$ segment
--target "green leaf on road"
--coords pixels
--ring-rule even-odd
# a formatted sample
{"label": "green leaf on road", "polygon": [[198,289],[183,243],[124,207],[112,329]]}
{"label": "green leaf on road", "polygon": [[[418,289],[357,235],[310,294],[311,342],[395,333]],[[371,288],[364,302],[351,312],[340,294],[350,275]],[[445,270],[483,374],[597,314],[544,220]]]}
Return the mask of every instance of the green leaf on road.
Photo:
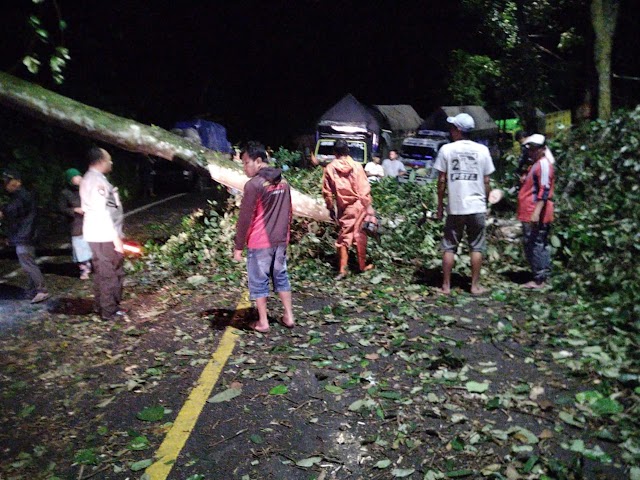
{"label": "green leaf on road", "polygon": [[402,398],[402,396],[400,393],[392,391],[382,391],[378,393],[378,396],[383,398],[395,400],[398,400]]}
{"label": "green leaf on road", "polygon": [[285,385],[280,384],[272,388],[269,392],[270,395],[284,395],[284,394],[288,393],[288,387]]}
{"label": "green leaf on road", "polygon": [[483,383],[472,381],[470,381],[465,384],[465,386],[468,392],[473,393],[482,393],[488,390],[489,388],[489,383],[487,382],[481,382]]}
{"label": "green leaf on road", "polygon": [[74,463],[88,465],[97,465],[98,461],[97,456],[94,449],[82,449],[77,451],[74,457]]}
{"label": "green leaf on road", "polygon": [[27,405],[21,409],[18,415],[21,418],[25,418],[31,415],[35,410],[35,405]]}
{"label": "green leaf on road", "polygon": [[455,437],[451,442],[451,446],[453,450],[457,451],[461,451],[464,450],[465,446],[465,442],[461,439],[459,437]]}
{"label": "green leaf on road", "polygon": [[129,448],[132,450],[136,451],[143,450],[149,448],[149,440],[144,436],[137,436],[131,440],[129,444]]}
{"label": "green leaf on road", "polygon": [[591,407],[594,412],[598,415],[612,415],[620,413],[624,410],[623,406],[615,400],[610,398],[603,398],[596,401]]}
{"label": "green leaf on road", "polygon": [[218,403],[231,400],[241,395],[242,390],[235,388],[230,388],[226,390],[215,395],[207,400],[207,403]]}
{"label": "green leaf on road", "polygon": [[450,478],[457,478],[469,476],[474,474],[475,473],[473,470],[467,469],[462,469],[464,470],[459,470],[447,472],[446,476]]}
{"label": "green leaf on road", "polygon": [[538,456],[534,455],[532,455],[527,461],[523,467],[523,472],[526,473],[530,473],[537,462],[539,458]]}
{"label": "green leaf on road", "polygon": [[258,434],[252,434],[250,437],[250,441],[256,444],[260,444],[264,443],[264,441],[262,437]]}
{"label": "green leaf on road", "polygon": [[392,461],[388,459],[384,459],[377,462],[374,466],[374,468],[380,469],[384,469],[390,466],[391,462]]}
{"label": "green leaf on road", "polygon": [[153,406],[151,407],[147,407],[142,410],[135,415],[139,420],[153,422],[162,420],[164,413],[164,406]]}
{"label": "green leaf on road", "polygon": [[344,389],[340,387],[333,385],[332,385],[328,384],[330,385],[325,385],[324,389],[331,393],[338,395],[343,393],[344,391]]}
{"label": "green leaf on road", "polygon": [[493,300],[503,302],[501,301],[505,301],[507,297],[505,292],[501,290],[497,290],[493,292],[492,291],[491,297]]}
{"label": "green leaf on road", "polygon": [[398,478],[403,478],[407,477],[411,475],[415,472],[414,468],[405,469],[395,468],[396,469],[392,469],[391,473],[393,477]]}
{"label": "green leaf on road", "polygon": [[561,411],[559,414],[559,418],[566,423],[579,428],[584,428],[584,423],[577,420],[574,417],[571,413],[565,411]]}
{"label": "green leaf on road", "polygon": [[153,459],[146,459],[144,460],[138,461],[131,464],[129,468],[133,471],[136,472],[145,469],[151,465],[153,464]]}
{"label": "green leaf on road", "polygon": [[314,457],[310,457],[302,459],[296,462],[296,465],[300,467],[304,467],[306,468],[311,467],[316,464],[320,462],[322,459],[322,457],[316,456]]}
{"label": "green leaf on road", "polygon": [[611,463],[612,461],[611,457],[607,454],[597,445],[592,449],[587,448],[583,440],[579,439],[575,439],[570,444],[562,443],[561,446],[566,449],[575,452],[580,453],[587,458],[592,460],[596,460],[605,463]]}

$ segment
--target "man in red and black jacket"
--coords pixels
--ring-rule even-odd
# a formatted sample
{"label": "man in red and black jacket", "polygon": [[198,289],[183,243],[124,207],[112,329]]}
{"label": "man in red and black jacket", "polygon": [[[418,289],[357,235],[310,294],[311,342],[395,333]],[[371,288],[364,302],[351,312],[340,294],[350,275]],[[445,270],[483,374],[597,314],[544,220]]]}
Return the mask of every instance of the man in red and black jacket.
{"label": "man in red and black jacket", "polygon": [[549,235],[551,224],[554,219],[554,205],[552,201],[555,181],[553,164],[545,154],[545,137],[540,134],[534,134],[524,140],[523,145],[527,150],[530,163],[527,172],[521,176],[521,185],[518,196],[518,208],[517,215],[523,226],[523,239],[525,255],[531,267],[534,279],[523,286],[526,288],[535,289],[543,288],[550,274],[551,260],[549,242]]}
{"label": "man in red and black jacket", "polygon": [[247,265],[250,299],[255,300],[260,319],[251,326],[255,330],[264,334],[269,331],[267,312],[267,298],[269,294],[269,282],[271,281],[283,304],[284,314],[279,323],[288,328],[293,328],[295,324],[292,308],[291,288],[288,277],[286,261],[286,249],[289,242],[292,212],[290,186],[282,177],[279,169],[271,167],[266,163],[267,156],[264,146],[252,141],[241,153],[244,173],[251,179],[245,184],[236,231],[234,257],[235,261],[241,261],[245,244],[248,248]]}

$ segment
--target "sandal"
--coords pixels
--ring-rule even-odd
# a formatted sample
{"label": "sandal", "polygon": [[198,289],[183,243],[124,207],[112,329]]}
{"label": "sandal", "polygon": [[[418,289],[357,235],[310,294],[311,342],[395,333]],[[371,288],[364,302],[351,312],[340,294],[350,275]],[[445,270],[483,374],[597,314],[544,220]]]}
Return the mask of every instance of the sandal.
{"label": "sandal", "polygon": [[271,330],[270,329],[268,326],[266,329],[258,327],[258,322],[255,322],[249,325],[249,326],[252,330],[257,332],[260,333],[267,333]]}
{"label": "sandal", "polygon": [[289,324],[285,323],[283,319],[281,317],[278,321],[281,325],[285,327],[285,328],[292,329],[295,327],[295,322],[293,322]]}

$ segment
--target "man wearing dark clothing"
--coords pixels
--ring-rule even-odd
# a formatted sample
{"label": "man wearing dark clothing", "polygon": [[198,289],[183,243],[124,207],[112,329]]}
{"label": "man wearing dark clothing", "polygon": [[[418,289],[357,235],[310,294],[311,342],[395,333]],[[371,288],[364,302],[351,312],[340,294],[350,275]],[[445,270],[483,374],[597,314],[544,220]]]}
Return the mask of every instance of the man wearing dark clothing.
{"label": "man wearing dark clothing", "polygon": [[82,175],[77,169],[71,168],[65,171],[65,178],[66,184],[60,195],[58,206],[59,211],[66,216],[69,222],[71,234],[73,259],[78,266],[80,271],[80,279],[87,280],[91,272],[91,249],[86,241],[83,237],[83,220],[84,212],[81,207],[81,202],[79,190],[79,186],[82,180]]}
{"label": "man wearing dark clothing", "polygon": [[267,155],[263,145],[251,142],[241,155],[244,172],[250,179],[245,185],[236,232],[234,256],[235,261],[241,261],[245,244],[248,248],[247,263],[250,299],[255,300],[260,319],[251,328],[264,334],[269,331],[267,312],[267,299],[269,292],[269,280],[273,282],[274,291],[278,293],[284,308],[284,314],[279,323],[290,329],[295,325],[292,309],[291,288],[288,277],[286,262],[286,250],[289,240],[292,211],[290,187],[282,177],[279,169],[267,166]]}
{"label": "man wearing dark clothing", "polygon": [[44,278],[35,260],[35,250],[34,246],[35,240],[37,206],[34,196],[23,187],[19,173],[11,170],[5,170],[2,175],[4,187],[10,196],[10,201],[0,211],[0,218],[5,223],[8,240],[10,245],[15,246],[17,255],[22,268],[29,277],[29,288],[35,294],[30,303],[38,303],[47,299],[49,295],[45,286]]}

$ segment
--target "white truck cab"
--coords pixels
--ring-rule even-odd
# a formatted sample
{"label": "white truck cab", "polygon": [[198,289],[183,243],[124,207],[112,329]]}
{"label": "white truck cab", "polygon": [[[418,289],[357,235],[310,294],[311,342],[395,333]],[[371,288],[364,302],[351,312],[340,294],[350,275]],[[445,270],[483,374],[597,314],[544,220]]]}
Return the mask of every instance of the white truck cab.
{"label": "white truck cab", "polygon": [[438,173],[433,167],[438,152],[441,146],[449,142],[449,135],[445,132],[429,130],[420,130],[417,136],[404,139],[400,153],[401,159],[410,174],[405,177],[410,178],[414,177],[411,172],[415,173],[415,182],[422,184],[432,181],[438,177]]}

